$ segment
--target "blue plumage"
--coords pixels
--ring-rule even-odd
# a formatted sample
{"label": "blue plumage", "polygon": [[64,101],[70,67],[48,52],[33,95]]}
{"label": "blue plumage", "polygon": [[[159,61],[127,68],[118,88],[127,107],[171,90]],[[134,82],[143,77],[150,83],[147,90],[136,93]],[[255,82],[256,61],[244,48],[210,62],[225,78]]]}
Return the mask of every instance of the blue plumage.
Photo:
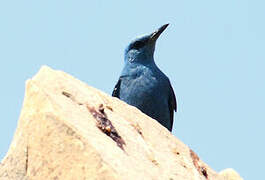
{"label": "blue plumage", "polygon": [[156,65],[153,58],[155,47],[156,41],[160,35],[166,28],[169,24],[165,24],[156,31],[148,35],[142,36],[131,42],[125,51],[125,65],[123,69],[120,77],[113,91],[112,96],[117,97],[129,104],[136,107],[149,116],[157,120],[161,124],[169,130],[172,131],[174,109],[176,112],[176,100],[174,92],[172,87],[168,78]]}

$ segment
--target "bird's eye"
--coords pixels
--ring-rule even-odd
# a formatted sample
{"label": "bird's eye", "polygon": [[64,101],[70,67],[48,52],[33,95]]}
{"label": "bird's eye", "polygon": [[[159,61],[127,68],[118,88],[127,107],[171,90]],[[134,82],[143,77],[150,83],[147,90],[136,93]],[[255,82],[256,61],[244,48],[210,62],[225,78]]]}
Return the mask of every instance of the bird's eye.
{"label": "bird's eye", "polygon": [[145,45],[145,43],[141,41],[136,41],[133,45],[132,49],[137,49],[137,50],[141,48]]}

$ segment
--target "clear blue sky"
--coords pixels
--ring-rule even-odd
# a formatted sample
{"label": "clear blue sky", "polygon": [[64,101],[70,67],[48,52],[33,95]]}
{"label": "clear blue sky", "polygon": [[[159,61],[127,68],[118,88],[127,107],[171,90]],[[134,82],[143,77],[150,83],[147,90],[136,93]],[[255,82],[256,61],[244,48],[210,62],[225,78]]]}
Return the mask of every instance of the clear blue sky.
{"label": "clear blue sky", "polygon": [[173,134],[189,146],[207,163],[217,171],[230,167],[236,169],[244,179],[260,179],[264,170],[265,134],[265,85],[264,80],[265,70],[265,1],[253,0],[230,0],[214,1],[210,0],[194,1],[144,1],[138,0],[127,2],[121,0],[113,1],[71,1],[67,0],[27,1],[9,1],[0,1],[0,53],[1,67],[0,76],[1,86],[0,93],[1,101],[0,105],[1,113],[0,140],[0,160],[5,155],[13,136],[22,105],[24,94],[25,81],[33,76],[39,69],[41,65],[47,65],[55,69],[59,69],[73,75],[86,83],[110,94],[118,78],[123,66],[123,53],[126,46],[136,36],[153,31],[161,25],[171,23],[158,41],[155,54],[156,63],[170,78],[177,97],[179,111],[175,117]]}

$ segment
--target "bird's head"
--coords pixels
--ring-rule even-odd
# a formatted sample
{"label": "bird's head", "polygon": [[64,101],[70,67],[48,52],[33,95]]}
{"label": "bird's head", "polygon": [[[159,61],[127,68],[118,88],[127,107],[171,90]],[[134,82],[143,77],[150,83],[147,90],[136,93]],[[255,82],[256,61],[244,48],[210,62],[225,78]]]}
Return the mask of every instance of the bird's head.
{"label": "bird's head", "polygon": [[153,56],[155,48],[156,41],[161,34],[167,27],[170,24],[166,24],[162,26],[159,29],[154,32],[150,34],[141,36],[132,41],[127,47],[125,51],[125,61],[133,62],[146,63],[153,61]]}

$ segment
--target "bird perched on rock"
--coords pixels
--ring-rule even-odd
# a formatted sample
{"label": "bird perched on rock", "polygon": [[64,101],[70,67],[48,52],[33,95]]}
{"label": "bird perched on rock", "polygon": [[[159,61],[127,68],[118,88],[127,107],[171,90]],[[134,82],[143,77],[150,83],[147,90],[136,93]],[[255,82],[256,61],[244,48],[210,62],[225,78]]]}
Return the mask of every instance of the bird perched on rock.
{"label": "bird perched on rock", "polygon": [[154,54],[156,41],[161,34],[167,27],[170,24],[165,24],[157,30],[151,34],[142,36],[136,39],[129,44],[125,51],[125,65],[123,69],[120,77],[113,91],[112,96],[119,98],[127,103],[136,107],[149,116],[156,120],[170,131],[172,131],[174,110],[176,111],[176,100],[174,92],[170,82],[168,78],[157,66],[154,61]]}

